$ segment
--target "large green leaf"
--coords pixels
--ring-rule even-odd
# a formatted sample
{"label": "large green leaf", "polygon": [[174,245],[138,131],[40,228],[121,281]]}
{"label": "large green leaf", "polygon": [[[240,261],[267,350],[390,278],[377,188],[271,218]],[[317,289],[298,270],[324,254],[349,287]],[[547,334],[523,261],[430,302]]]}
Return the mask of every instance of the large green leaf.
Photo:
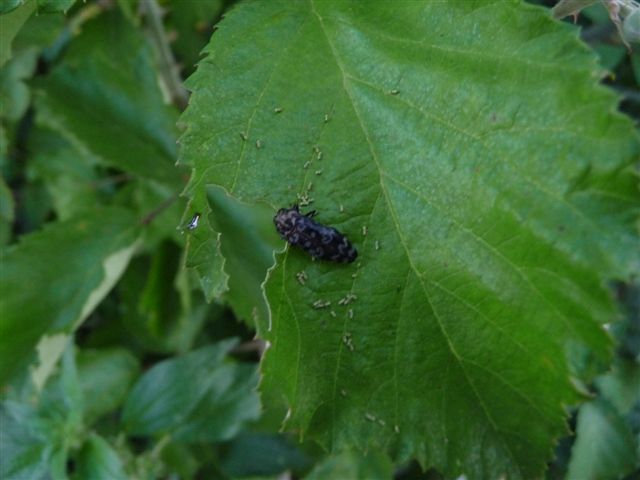
{"label": "large green leaf", "polygon": [[181,184],[183,172],[175,168],[176,146],[176,110],[164,104],[152,58],[151,49],[139,32],[114,10],[84,24],[82,34],[72,41],[61,63],[44,79],[36,84],[41,89],[37,104],[38,120],[63,134],[79,148],[92,152],[107,164],[142,177],[161,181],[177,188]]}
{"label": "large green leaf", "polygon": [[254,390],[258,379],[254,366],[231,363],[224,360],[224,356],[237,342],[233,340],[227,340],[158,364],[148,371],[134,386],[126,402],[123,413],[123,421],[126,429],[133,435],[171,434],[176,440],[190,442],[223,440],[233,437],[247,421],[255,419],[259,416],[259,400]]}
{"label": "large green leaf", "polygon": [[[195,167],[188,191],[192,209],[206,210],[205,185],[216,184],[243,202],[265,201],[275,209],[301,199],[319,211],[318,219],[344,231],[359,249],[359,260],[348,266],[313,262],[299,250],[289,249],[280,255],[265,287],[272,320],[259,327],[271,346],[264,359],[262,388],[269,398],[284,397],[291,407],[286,426],[317,439],[329,449],[386,447],[397,459],[416,458],[450,476],[528,478],[539,476],[555,439],[565,431],[563,406],[579,399],[569,379],[607,360],[609,342],[601,326],[614,315],[605,280],[638,272],[640,249],[635,222],[639,195],[631,165],[640,150],[631,122],[613,111],[617,98],[597,83],[601,73],[594,55],[578,42],[571,26],[555,23],[544,10],[514,1],[469,0],[462,2],[251,2],[237,7],[221,22],[195,75],[188,81],[193,97],[183,118],[182,162]],[[209,224],[202,224],[203,232],[192,238],[189,254],[207,249]],[[328,308],[313,308],[317,300],[332,302]]]}
{"label": "large green leaf", "polygon": [[[2,314],[0,320],[0,382],[4,383],[10,374],[19,369],[32,354],[40,338],[46,333],[69,332],[78,326],[104,297],[119,278],[135,250],[136,240],[140,231],[138,220],[126,210],[118,208],[103,208],[73,219],[48,225],[43,231],[22,237],[20,244],[7,248],[2,257],[2,267],[0,271],[0,297],[2,301]],[[66,341],[49,337],[55,345],[49,359],[58,357]],[[42,364],[52,369],[54,363],[47,361]],[[49,350],[41,343],[40,353]]]}

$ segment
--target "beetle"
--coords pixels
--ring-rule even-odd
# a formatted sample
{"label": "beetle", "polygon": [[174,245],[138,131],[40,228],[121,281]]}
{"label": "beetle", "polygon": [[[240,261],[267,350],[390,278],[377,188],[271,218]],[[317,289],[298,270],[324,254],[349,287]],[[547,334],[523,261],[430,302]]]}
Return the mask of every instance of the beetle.
{"label": "beetle", "polygon": [[282,238],[291,244],[297,246],[305,251],[315,259],[326,260],[341,263],[352,263],[357,257],[357,251],[346,236],[333,227],[324,225],[317,222],[311,218],[317,215],[315,209],[305,214],[301,213],[298,205],[294,204],[291,208],[280,208],[273,219],[275,225]]}

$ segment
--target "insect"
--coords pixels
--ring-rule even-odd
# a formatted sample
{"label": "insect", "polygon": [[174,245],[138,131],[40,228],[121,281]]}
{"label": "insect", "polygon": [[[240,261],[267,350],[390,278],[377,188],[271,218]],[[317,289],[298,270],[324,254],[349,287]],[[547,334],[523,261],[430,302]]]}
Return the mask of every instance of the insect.
{"label": "insect", "polygon": [[299,206],[295,204],[290,208],[283,208],[278,211],[273,220],[276,227],[282,238],[291,244],[300,247],[316,259],[327,260],[342,263],[352,263],[357,257],[357,251],[343,234],[333,227],[322,225],[311,219],[318,213],[314,210],[303,215],[299,210]]}
{"label": "insect", "polygon": [[193,230],[197,228],[198,224],[201,214],[196,212],[186,227],[186,229],[191,230]]}

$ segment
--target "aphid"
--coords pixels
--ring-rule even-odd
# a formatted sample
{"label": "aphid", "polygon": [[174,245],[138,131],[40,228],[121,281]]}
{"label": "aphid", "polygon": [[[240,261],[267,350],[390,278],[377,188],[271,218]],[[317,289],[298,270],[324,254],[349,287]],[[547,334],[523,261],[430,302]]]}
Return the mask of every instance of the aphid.
{"label": "aphid", "polygon": [[243,141],[246,141],[248,137],[246,133],[242,132],[240,132],[240,136]]}
{"label": "aphid", "polygon": [[353,344],[353,340],[351,336],[351,333],[347,332],[343,335],[342,340],[343,342],[348,349],[353,352],[355,348]]}
{"label": "aphid", "polygon": [[308,196],[308,193],[301,194],[303,195],[298,194],[297,196],[300,206],[307,206],[314,202],[314,199]]}
{"label": "aphid", "polygon": [[347,305],[356,299],[357,299],[357,296],[355,294],[351,293],[347,293],[347,295],[343,298],[339,300],[338,304],[341,305]]}
{"label": "aphid", "polygon": [[257,149],[263,148],[262,147],[262,143],[260,139],[258,139],[255,144]]}
{"label": "aphid", "polygon": [[301,272],[296,273],[296,277],[298,281],[301,285],[305,285],[305,283],[308,278],[308,277],[305,271],[301,271]]}
{"label": "aphid", "polygon": [[274,107],[274,112],[277,113],[281,113],[283,110],[283,108],[281,107],[276,107],[275,109]]}
{"label": "aphid", "polygon": [[352,263],[357,257],[357,251],[345,236],[333,227],[322,225],[311,219],[318,212],[314,211],[302,214],[297,203],[290,208],[281,208],[274,217],[274,223],[282,238],[291,244],[300,247],[315,259],[344,263]]}
{"label": "aphid", "polygon": [[388,92],[392,95],[397,95],[401,92],[397,89],[393,89]]}
{"label": "aphid", "polygon": [[317,170],[315,171],[315,175],[321,175],[322,173],[322,169]]}
{"label": "aphid", "polygon": [[321,300],[317,300],[311,305],[316,309],[320,309],[325,308],[331,305],[331,302],[327,300],[323,300],[319,299]]}

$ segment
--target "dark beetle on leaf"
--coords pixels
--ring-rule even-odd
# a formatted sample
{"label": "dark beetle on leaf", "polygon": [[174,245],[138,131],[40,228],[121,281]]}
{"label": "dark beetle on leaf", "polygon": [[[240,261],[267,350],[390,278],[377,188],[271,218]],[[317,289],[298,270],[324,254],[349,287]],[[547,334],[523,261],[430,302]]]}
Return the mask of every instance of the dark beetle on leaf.
{"label": "dark beetle on leaf", "polygon": [[282,238],[291,244],[300,247],[314,258],[342,263],[352,263],[357,257],[357,251],[345,236],[333,227],[322,225],[311,219],[318,213],[314,210],[305,214],[300,213],[298,205],[294,205],[290,208],[281,208],[274,217],[275,226]]}

